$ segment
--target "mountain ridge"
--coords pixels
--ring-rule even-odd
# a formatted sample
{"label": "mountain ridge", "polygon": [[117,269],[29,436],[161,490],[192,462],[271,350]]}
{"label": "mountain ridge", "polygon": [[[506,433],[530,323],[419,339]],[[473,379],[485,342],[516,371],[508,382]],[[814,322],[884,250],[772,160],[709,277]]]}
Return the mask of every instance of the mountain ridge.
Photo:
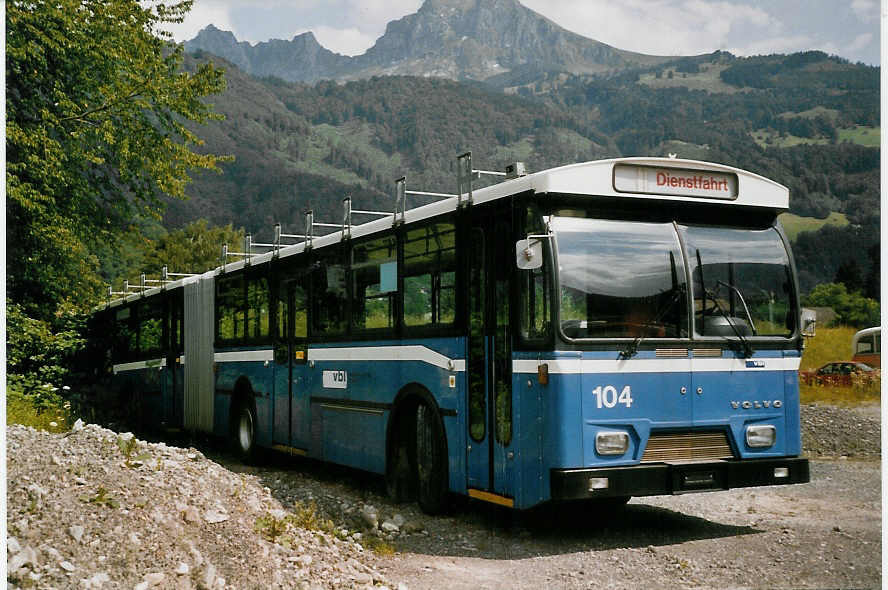
{"label": "mountain ridge", "polygon": [[249,74],[257,76],[275,76],[287,81],[312,83],[323,79],[350,80],[367,78],[377,75],[407,75],[481,81],[521,68],[555,69],[573,74],[603,74],[635,67],[656,65],[677,58],[665,56],[653,56],[622,50],[571,32],[514,0],[426,0],[416,12],[388,23],[384,34],[363,54],[351,57],[335,53],[323,47],[311,32],[295,36],[289,41],[275,39],[253,45],[236,39],[233,33],[210,25],[184,44],[187,52],[206,51],[230,61]]}

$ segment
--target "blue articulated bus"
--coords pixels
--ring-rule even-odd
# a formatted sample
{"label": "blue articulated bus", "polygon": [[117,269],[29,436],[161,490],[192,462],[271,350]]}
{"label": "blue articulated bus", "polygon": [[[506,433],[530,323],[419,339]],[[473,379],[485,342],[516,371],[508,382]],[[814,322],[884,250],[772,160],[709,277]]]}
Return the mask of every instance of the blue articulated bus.
{"label": "blue articulated bus", "polygon": [[[522,510],[550,501],[605,499],[617,504],[632,497],[808,482],[810,473],[801,446],[798,376],[802,346],[797,281],[788,242],[776,216],[788,208],[788,189],[756,174],[718,164],[667,158],[627,158],[574,164],[527,175],[518,163],[504,174],[473,170],[469,153],[458,159],[457,194],[407,192],[405,179],[398,180],[395,212],[353,211],[347,199],[342,224],[315,223],[309,211],[304,235],[277,233],[273,244],[246,244],[243,253],[224,252],[223,265],[204,274],[175,277],[165,274],[155,286],[145,280],[97,313],[96,320],[109,341],[113,384],[129,397],[144,422],[229,437],[245,460],[271,448],[382,474],[395,499],[416,499],[430,514],[443,509],[451,492]],[[409,210],[405,204],[409,194],[441,199]],[[481,174],[500,174],[494,185],[472,188]],[[352,215],[377,215],[375,220],[352,225]],[[328,227],[327,235],[313,235],[315,227]]]}

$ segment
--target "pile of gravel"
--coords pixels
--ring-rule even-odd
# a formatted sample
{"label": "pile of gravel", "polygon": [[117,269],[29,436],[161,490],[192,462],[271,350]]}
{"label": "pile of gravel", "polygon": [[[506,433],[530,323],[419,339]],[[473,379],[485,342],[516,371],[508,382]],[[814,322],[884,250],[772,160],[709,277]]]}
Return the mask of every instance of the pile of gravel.
{"label": "pile of gravel", "polygon": [[880,420],[877,412],[865,413],[853,408],[814,404],[808,404],[801,407],[802,434],[803,452],[812,458],[825,457],[850,457],[862,459],[871,459],[880,457]]}
{"label": "pile of gravel", "polygon": [[310,506],[293,507],[288,512],[253,475],[232,473],[194,449],[180,449],[160,443],[145,443],[92,424],[84,426],[78,421],[71,433],[53,434],[18,425],[7,426],[8,492],[8,587],[65,588],[175,588],[179,589],[268,588],[360,588],[392,585],[376,570],[380,559],[346,532],[318,519]]}

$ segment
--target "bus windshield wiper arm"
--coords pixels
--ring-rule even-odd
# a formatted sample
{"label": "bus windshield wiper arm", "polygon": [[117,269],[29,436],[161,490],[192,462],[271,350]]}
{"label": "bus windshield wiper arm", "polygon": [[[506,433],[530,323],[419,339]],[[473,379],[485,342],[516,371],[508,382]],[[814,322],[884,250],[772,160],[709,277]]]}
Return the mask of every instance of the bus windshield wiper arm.
{"label": "bus windshield wiper arm", "polygon": [[[739,345],[736,351],[740,353],[746,358],[751,357],[754,351],[746,338],[742,334],[729,315],[724,310],[718,302],[717,296],[717,292],[709,292],[708,294],[715,308],[728,324],[737,337]],[[720,280],[717,284],[723,284]]]}
{"label": "bus windshield wiper arm", "polygon": [[658,325],[667,312],[670,311],[675,304],[682,299],[681,295],[683,292],[683,284],[680,289],[675,289],[671,297],[660,309],[652,321],[645,323],[640,334],[636,337],[620,352],[619,359],[627,359],[631,358],[638,353],[639,345],[646,337],[646,331],[649,327]]}
{"label": "bus windshield wiper arm", "polygon": [[749,321],[750,327],[754,336],[757,332],[757,331],[749,310],[744,298],[740,290],[735,286],[731,284],[726,283],[720,280],[716,283],[719,285],[724,286],[736,293],[743,307]]}
{"label": "bus windshield wiper arm", "polygon": [[[703,295],[701,314],[702,329],[701,334],[705,335],[706,297],[710,298],[715,308],[728,324],[736,335],[741,347],[737,350],[747,358],[752,356],[753,350],[748,342],[725,311],[721,307],[718,301],[715,293],[710,293],[703,282],[703,265],[700,250],[696,249],[696,255],[700,277],[701,290]],[[717,281],[717,286],[724,283],[721,281]]]}

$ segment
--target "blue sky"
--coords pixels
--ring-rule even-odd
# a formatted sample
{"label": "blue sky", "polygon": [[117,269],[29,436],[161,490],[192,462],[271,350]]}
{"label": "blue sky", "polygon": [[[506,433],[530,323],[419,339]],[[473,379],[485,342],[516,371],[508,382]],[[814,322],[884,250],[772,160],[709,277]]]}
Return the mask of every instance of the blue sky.
{"label": "blue sky", "polygon": [[[880,65],[880,0],[619,0],[519,0],[526,6],[569,30],[622,49],[657,55],[693,55],[721,49],[742,56],[818,49],[854,61]],[[287,39],[306,31],[313,31],[319,42],[330,50],[348,55],[358,55],[367,50],[384,31],[386,23],[417,11],[423,0],[195,0],[192,10],[185,22],[173,31],[178,40],[190,39],[209,23],[233,32],[238,39],[255,43],[273,38]]]}

